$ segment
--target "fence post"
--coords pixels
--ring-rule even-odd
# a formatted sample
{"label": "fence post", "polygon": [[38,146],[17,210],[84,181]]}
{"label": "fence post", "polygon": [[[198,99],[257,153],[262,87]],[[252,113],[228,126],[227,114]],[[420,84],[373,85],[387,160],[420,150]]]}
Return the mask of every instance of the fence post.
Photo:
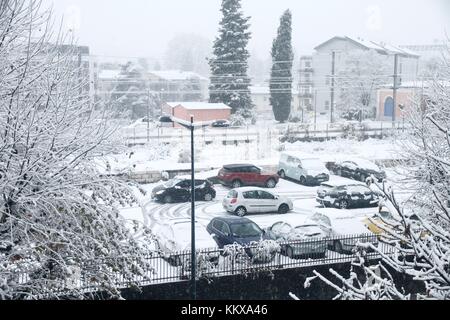
{"label": "fence post", "polygon": [[326,127],[326,141],[330,140],[329,139],[329,125],[327,122]]}

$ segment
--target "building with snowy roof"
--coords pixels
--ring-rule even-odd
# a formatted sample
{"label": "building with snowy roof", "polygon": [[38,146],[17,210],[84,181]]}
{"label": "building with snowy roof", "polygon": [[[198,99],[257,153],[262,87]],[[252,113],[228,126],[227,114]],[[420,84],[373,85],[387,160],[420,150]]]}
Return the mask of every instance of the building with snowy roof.
{"label": "building with snowy roof", "polygon": [[[422,103],[428,99],[430,90],[434,84],[437,84],[443,87],[450,88],[450,81],[441,81],[434,83],[431,81],[410,81],[401,83],[397,89],[397,98],[396,119],[400,119],[404,120],[408,113],[408,110],[418,101],[422,101]],[[394,106],[393,91],[393,84],[387,84],[380,87],[377,91],[377,120],[383,121],[392,120]]]}
{"label": "building with snowy roof", "polygon": [[161,71],[151,71],[147,73],[147,75],[151,91],[160,93],[163,101],[204,101],[208,99],[208,92],[209,80],[206,78],[196,73],[192,72],[176,70],[163,70]]}
{"label": "building with snowy roof", "polygon": [[[207,121],[222,120],[229,120],[231,114],[232,108],[222,103],[191,102],[168,102],[163,104],[162,109],[162,114],[168,116],[172,116],[186,121],[190,121],[191,115],[194,116],[194,121],[197,122]],[[180,127],[176,124],[173,124],[174,127]]]}
{"label": "building with snowy roof", "polygon": [[[401,48],[387,43],[379,43],[360,38],[345,36],[336,36],[322,43],[316,47],[312,60],[313,73],[312,80],[314,93],[318,92],[314,103],[318,113],[327,114],[331,113],[333,73],[332,70],[334,54],[334,77],[345,68],[346,59],[349,54],[367,51],[371,51],[380,54],[380,60],[385,61],[387,70],[393,70],[386,75],[387,81],[393,80],[395,55],[398,57],[398,67],[399,83],[406,81],[412,81],[417,78],[418,70],[418,64],[420,55],[405,47]],[[339,94],[335,89],[334,98],[334,111],[339,99]],[[373,108],[375,108],[375,103],[373,103]],[[373,88],[374,91],[378,88]]]}

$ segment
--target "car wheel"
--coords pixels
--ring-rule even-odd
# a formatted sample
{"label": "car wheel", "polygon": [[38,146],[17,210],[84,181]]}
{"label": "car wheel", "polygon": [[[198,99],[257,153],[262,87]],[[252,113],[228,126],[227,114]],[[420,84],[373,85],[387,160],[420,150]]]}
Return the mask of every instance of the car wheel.
{"label": "car wheel", "polygon": [[304,176],[300,177],[300,181],[299,179],[301,185],[306,185],[306,178]]}
{"label": "car wheel", "polygon": [[166,195],[163,200],[164,203],[169,203],[169,204],[173,202],[173,200],[172,196],[168,195]]}
{"label": "car wheel", "polygon": [[279,176],[283,179],[287,178],[286,177],[285,171],[283,170],[282,169],[279,173]]}
{"label": "car wheel", "polygon": [[288,246],[286,249],[286,254],[289,258],[293,259],[294,258],[294,254],[293,249],[291,246]]}
{"label": "car wheel", "polygon": [[287,214],[285,213],[289,212],[289,206],[286,204],[282,204],[279,208],[278,210],[279,214]]}
{"label": "car wheel", "polygon": [[239,180],[234,180],[232,183],[232,187],[234,188],[238,188],[242,187],[242,182]]}
{"label": "car wheel", "polygon": [[342,245],[340,241],[335,241],[334,244],[334,251],[338,252],[339,253],[343,253],[343,250]]}
{"label": "car wheel", "polygon": [[235,212],[237,216],[242,217],[246,215],[247,213],[247,212],[246,208],[241,206],[242,207],[237,208]]}
{"label": "car wheel", "polygon": [[276,186],[276,181],[273,179],[269,179],[266,183],[266,187],[269,188],[275,188]]}
{"label": "car wheel", "polygon": [[349,206],[349,204],[347,200],[343,199],[344,200],[339,201],[338,205],[339,207],[339,209],[347,209]]}
{"label": "car wheel", "polygon": [[208,193],[207,192],[204,196],[204,201],[205,201],[209,202],[213,200],[213,198],[212,194]]}

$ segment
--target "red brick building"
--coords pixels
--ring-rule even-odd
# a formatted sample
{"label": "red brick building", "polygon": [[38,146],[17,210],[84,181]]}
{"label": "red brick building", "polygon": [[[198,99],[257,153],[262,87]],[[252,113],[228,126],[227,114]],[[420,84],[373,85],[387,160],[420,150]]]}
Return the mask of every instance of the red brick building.
{"label": "red brick building", "polygon": [[[165,115],[169,115],[183,120],[190,121],[191,114],[194,118],[194,121],[197,122],[205,121],[222,120],[229,120],[231,113],[232,108],[222,103],[189,102],[170,102],[164,104],[162,108],[162,113]],[[174,123],[174,127],[178,127],[180,126]]]}

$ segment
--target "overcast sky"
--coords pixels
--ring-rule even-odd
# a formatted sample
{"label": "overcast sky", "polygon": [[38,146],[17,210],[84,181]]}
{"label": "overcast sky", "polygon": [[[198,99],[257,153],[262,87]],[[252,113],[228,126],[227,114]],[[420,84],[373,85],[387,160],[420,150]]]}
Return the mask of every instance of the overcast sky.
{"label": "overcast sky", "polygon": [[[446,32],[450,35],[450,1],[446,0],[242,0],[244,13],[251,17],[251,30],[253,37],[249,46],[250,51],[257,53],[259,57],[265,58],[268,54],[279,23],[279,19],[284,10],[289,8],[293,14],[294,45],[298,54],[311,53],[314,47],[336,35],[360,36],[366,39],[389,42],[395,44],[430,44],[436,39],[443,40]],[[65,15],[65,23],[75,29],[79,44],[90,45],[92,54],[119,56],[139,56],[160,58],[164,52],[168,41],[178,33],[196,33],[213,41],[219,28],[221,0],[43,0],[45,5],[53,5],[56,18]]]}

